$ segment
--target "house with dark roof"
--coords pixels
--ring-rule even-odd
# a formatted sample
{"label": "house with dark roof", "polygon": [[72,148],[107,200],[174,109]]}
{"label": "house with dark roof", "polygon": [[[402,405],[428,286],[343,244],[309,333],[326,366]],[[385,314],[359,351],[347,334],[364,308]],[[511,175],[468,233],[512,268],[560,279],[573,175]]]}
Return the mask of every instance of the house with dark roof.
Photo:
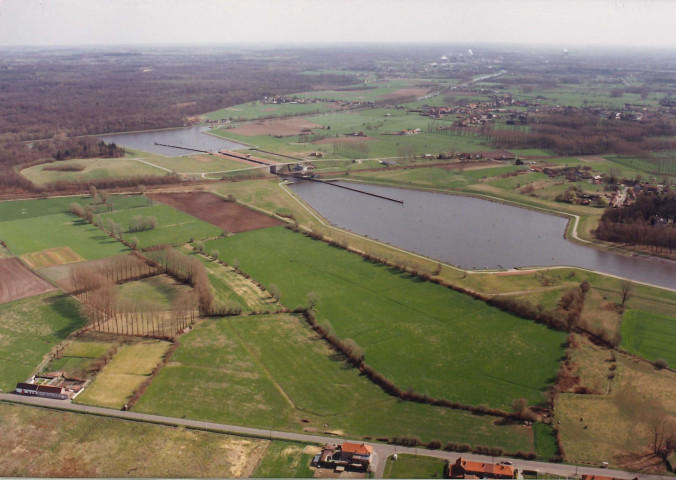
{"label": "house with dark roof", "polygon": [[15,392],[19,394],[36,396],[40,397],[64,400],[69,398],[68,394],[64,392],[64,388],[47,385],[44,385],[19,382],[16,387]]}

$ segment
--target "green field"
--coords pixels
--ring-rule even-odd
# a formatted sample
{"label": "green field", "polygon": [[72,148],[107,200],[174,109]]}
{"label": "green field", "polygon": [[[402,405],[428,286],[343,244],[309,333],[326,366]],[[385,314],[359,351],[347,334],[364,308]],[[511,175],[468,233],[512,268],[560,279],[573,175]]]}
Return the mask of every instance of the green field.
{"label": "green field", "polygon": [[87,260],[102,258],[119,254],[128,251],[127,247],[109,236],[94,226],[89,224],[72,214],[63,213],[5,222],[0,222],[0,235],[14,255],[20,255],[56,247],[67,246]]}
{"label": "green field", "polygon": [[62,197],[27,200],[5,201],[0,202],[0,222],[46,216],[68,212],[70,203],[75,202],[85,204],[89,202],[92,197],[86,196],[74,196],[72,197]]}
{"label": "green field", "polygon": [[0,402],[0,477],[68,478],[79,475],[94,478],[197,478],[229,478],[250,477],[269,443],[264,440],[254,439],[92,415],[86,415]]}
{"label": "green field", "polygon": [[93,383],[84,390],[76,399],[77,403],[87,404],[119,409],[123,407],[133,393],[150,374],[155,366],[159,363],[169,347],[169,343],[155,340],[145,340],[139,343],[124,345],[97,376]]}
{"label": "green field", "polygon": [[[387,458],[385,467],[384,478],[399,478],[403,479],[410,478],[444,478],[444,472],[446,460],[431,457],[419,456],[404,454],[399,454],[397,460],[394,460],[392,456]],[[384,459],[378,460],[383,461]]]}
{"label": "green field", "polygon": [[543,460],[547,461],[559,453],[554,432],[551,426],[537,422],[532,425],[535,451],[538,457]]}
{"label": "green field", "polygon": [[245,163],[219,156],[213,155],[196,155],[177,157],[167,157],[156,155],[147,155],[144,160],[160,167],[171,170],[177,173],[185,175],[191,174],[195,175],[203,173],[214,172],[219,172],[244,169],[251,166]]}
{"label": "green field", "polygon": [[50,361],[43,371],[46,372],[54,372],[61,371],[69,378],[83,378],[91,376],[90,369],[94,361],[111,350],[118,342],[99,334],[93,333],[88,333],[79,336],[73,340],[54,359]]}
{"label": "green field", "polygon": [[45,356],[53,347],[61,342],[72,332],[84,326],[87,320],[80,316],[77,303],[73,299],[52,293],[0,305],[0,391],[5,392],[13,390],[17,382],[24,381],[37,367]]}
{"label": "green field", "polygon": [[[341,112],[325,115],[308,117],[304,120],[322,126],[314,129],[313,134],[322,138],[321,142],[301,143],[298,135],[279,138],[269,135],[260,135],[250,136],[237,133],[230,128],[214,129],[212,134],[255,145],[265,150],[302,156],[314,151],[321,151],[330,158],[369,158],[400,157],[404,155],[404,149],[411,155],[433,154],[464,151],[468,152],[486,150],[491,148],[484,144],[481,137],[436,132],[436,126],[448,126],[449,122],[437,121],[401,110],[386,108],[377,108],[352,112]],[[362,131],[370,140],[357,144],[364,150],[354,151],[350,150],[350,145],[342,145],[345,136]],[[402,130],[419,128],[421,132],[414,135],[391,135]],[[428,131],[431,124],[434,131]]]}
{"label": "green field", "polygon": [[135,407],[135,411],[260,427],[309,432],[332,432],[339,435],[368,435],[374,438],[417,434],[425,441],[436,439],[488,445],[500,445],[511,451],[530,450],[531,440],[530,432],[519,426],[498,426],[492,417],[477,416],[465,412],[400,401],[387,395],[352,368],[347,368],[341,358],[316,337],[302,319],[288,315],[264,315],[205,320],[180,340],[181,344],[166,367],[162,369]]}
{"label": "green field", "polygon": [[264,119],[288,116],[307,115],[333,111],[335,106],[331,103],[289,104],[263,104],[260,100],[246,104],[242,104],[207,113],[202,116],[208,120],[213,120],[218,121],[224,119],[231,119],[239,121],[243,120]]}
{"label": "green field", "polygon": [[118,298],[132,302],[137,301],[147,301],[159,305],[169,310],[174,299],[183,291],[190,290],[190,287],[177,282],[167,275],[160,275],[148,278],[132,282],[128,282],[118,286]]}
{"label": "green field", "polygon": [[[192,239],[204,239],[218,236],[223,231],[219,228],[185,213],[160,203],[156,203],[152,206],[136,208],[108,213],[100,215],[104,223],[108,218],[122,225],[125,232],[123,235],[126,240],[136,237],[139,241],[139,248],[161,244],[167,244],[178,245],[187,243]],[[157,226],[151,230],[135,232],[128,232],[129,221],[136,216],[157,218]]]}
{"label": "green field", "polygon": [[266,285],[277,284],[281,291],[281,302],[290,308],[307,304],[306,296],[310,291],[319,294],[318,317],[321,321],[328,320],[340,338],[352,338],[365,350],[366,362],[404,389],[412,388],[420,393],[475,405],[484,403],[499,408],[508,408],[514,398],[524,397],[533,403],[542,402],[542,395],[557,370],[565,335],[499,311],[469,297],[434,284],[422,282],[386,267],[365,261],[361,257],[310,239],[280,227],[249,232],[208,242],[207,249],[218,248],[229,261],[238,260],[242,269]]}
{"label": "green field", "polygon": [[622,340],[621,346],[630,352],[652,361],[663,358],[672,368],[676,366],[676,320],[675,316],[662,315],[639,310],[630,309],[625,312],[622,318],[622,324],[621,328]]}
{"label": "green field", "polygon": [[[69,213],[71,203],[78,203],[86,207],[92,203],[92,197],[89,195],[74,196],[34,199],[28,200],[4,201],[0,202],[0,222],[25,219],[48,216],[56,214]],[[129,209],[148,205],[148,199],[140,195],[111,195],[110,200],[113,209]]]}
{"label": "green field", "polygon": [[208,272],[209,282],[213,290],[215,299],[226,308],[241,308],[243,312],[263,312],[276,310],[279,306],[268,292],[263,291],[250,280],[237,273],[233,268],[207,258],[202,255],[197,255],[184,249],[180,249],[185,253],[189,253],[199,259],[203,264]]}
{"label": "green field", "polygon": [[310,468],[310,464],[314,455],[308,453],[304,453],[306,446],[282,441],[272,441],[268,446],[262,459],[251,476],[254,478],[312,478],[315,471]]}
{"label": "green field", "polygon": [[[108,178],[120,178],[137,175],[163,176],[169,173],[130,158],[94,158],[92,159],[76,159],[47,164],[43,164],[27,168],[20,173],[29,180],[38,185],[59,181],[71,181],[80,182]],[[62,166],[78,165],[85,168],[80,171],[67,171],[49,170],[48,168],[55,165]]]}

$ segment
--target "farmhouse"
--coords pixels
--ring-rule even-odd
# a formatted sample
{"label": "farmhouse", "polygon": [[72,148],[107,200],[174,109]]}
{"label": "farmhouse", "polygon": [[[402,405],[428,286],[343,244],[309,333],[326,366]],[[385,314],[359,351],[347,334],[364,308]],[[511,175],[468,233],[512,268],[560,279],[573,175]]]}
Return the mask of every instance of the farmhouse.
{"label": "farmhouse", "polygon": [[447,478],[482,478],[505,479],[511,479],[515,478],[515,471],[511,466],[500,464],[494,464],[469,461],[460,456],[453,465],[450,465],[447,474]]}
{"label": "farmhouse", "polygon": [[333,444],[326,444],[316,459],[318,465],[324,468],[334,468],[340,471],[348,469],[364,471],[368,469],[373,457],[373,448],[363,443],[359,444],[355,443],[345,442],[340,446]]}
{"label": "farmhouse", "polygon": [[582,480],[620,480],[616,478],[608,476],[603,476],[587,474],[583,474],[582,476]]}
{"label": "farmhouse", "polygon": [[33,376],[25,382],[18,382],[14,392],[21,395],[28,395],[63,400],[75,398],[86,386],[86,382],[78,380],[72,380],[64,378],[61,374],[45,374],[42,376]]}

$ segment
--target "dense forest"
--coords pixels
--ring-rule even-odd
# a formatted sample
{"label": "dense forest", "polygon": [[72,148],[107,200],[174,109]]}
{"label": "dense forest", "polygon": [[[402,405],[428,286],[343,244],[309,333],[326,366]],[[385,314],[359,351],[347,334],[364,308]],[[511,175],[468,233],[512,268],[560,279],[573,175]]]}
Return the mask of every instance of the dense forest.
{"label": "dense forest", "polygon": [[516,148],[532,148],[549,149],[560,155],[577,155],[611,153],[640,154],[645,151],[668,150],[676,148],[676,140],[664,138],[676,136],[676,121],[665,117],[650,119],[640,122],[610,119],[602,119],[595,113],[582,111],[570,111],[572,112],[545,113],[534,115],[528,130],[485,129],[484,133],[490,143],[499,148],[511,149]]}
{"label": "dense forest", "polygon": [[59,132],[72,136],[183,126],[191,116],[258,99],[266,95],[290,93],[312,89],[316,85],[345,85],[354,82],[352,75],[304,75],[298,74],[311,66],[305,62],[271,58],[258,59],[232,53],[193,54],[165,51],[146,53],[103,53],[8,55],[0,56],[0,94],[3,100],[0,104],[0,134],[13,133],[21,140],[47,139]]}
{"label": "dense forest", "polygon": [[[123,156],[123,151],[115,146],[105,144],[94,138],[71,138],[86,135],[183,126],[192,122],[195,115],[259,99],[263,96],[310,90],[318,86],[338,86],[354,83],[353,74],[302,75],[302,71],[329,65],[331,52],[319,52],[302,58],[289,52],[246,54],[224,50],[201,52],[159,49],[146,51],[11,51],[0,51],[0,192],[9,193],[42,191],[17,173],[19,167],[72,158]],[[67,182],[46,186],[47,190],[68,190],[77,186]],[[138,178],[146,184],[179,180],[175,175],[164,179]]]}
{"label": "dense forest", "polygon": [[605,241],[618,242],[633,245],[648,247],[659,252],[666,251],[670,253],[676,250],[676,192],[662,194],[647,193],[638,196],[636,202],[632,205],[621,208],[607,208],[600,221],[596,234],[598,238]]}

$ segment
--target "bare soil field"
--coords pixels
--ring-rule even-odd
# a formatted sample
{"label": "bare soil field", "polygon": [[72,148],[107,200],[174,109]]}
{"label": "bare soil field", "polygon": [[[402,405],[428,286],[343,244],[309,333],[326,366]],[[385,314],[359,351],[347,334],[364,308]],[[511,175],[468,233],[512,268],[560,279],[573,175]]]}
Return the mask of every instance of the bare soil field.
{"label": "bare soil field", "polygon": [[313,142],[313,144],[345,144],[360,143],[368,141],[377,140],[376,138],[365,136],[366,137],[358,136],[344,136],[346,137],[332,138],[327,138]]}
{"label": "bare soil field", "polygon": [[72,263],[79,262],[84,260],[81,256],[68,247],[57,247],[36,252],[25,254],[21,258],[31,267],[29,268],[37,269]]}
{"label": "bare soil field", "polygon": [[298,135],[305,129],[314,129],[322,125],[307,121],[301,118],[289,118],[287,119],[271,120],[243,125],[229,131],[238,134],[248,136],[268,135],[277,136],[287,136]]}
{"label": "bare soil field", "polygon": [[188,192],[186,193],[163,193],[151,194],[152,198],[221,228],[229,232],[236,233],[274,226],[283,225],[282,221],[250,209],[233,202],[228,202],[212,194],[204,192]]}
{"label": "bare soil field", "polygon": [[0,259],[0,304],[15,300],[29,297],[56,290],[55,287],[34,273],[26,267],[16,258]]}

